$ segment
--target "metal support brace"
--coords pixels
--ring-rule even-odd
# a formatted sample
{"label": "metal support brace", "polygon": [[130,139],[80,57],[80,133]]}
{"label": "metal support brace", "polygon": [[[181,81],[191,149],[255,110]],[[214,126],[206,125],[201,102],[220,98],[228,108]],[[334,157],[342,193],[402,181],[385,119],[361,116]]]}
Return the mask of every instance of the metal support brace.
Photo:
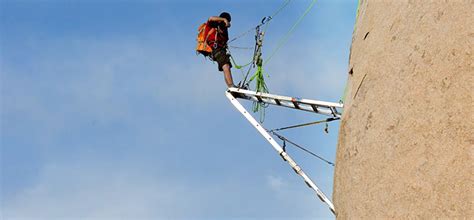
{"label": "metal support brace", "polygon": [[282,157],[284,161],[288,162],[288,163],[295,172],[303,178],[305,182],[310,188],[314,190],[319,199],[323,202],[327,204],[331,212],[335,214],[335,212],[333,204],[325,195],[316,185],[304,172],[299,166],[283,149],[272,137],[263,126],[259,123],[253,117],[238,101],[233,95],[230,90],[225,93],[227,97],[237,110],[244,115],[244,116],[259,132],[272,146],[278,153]]}

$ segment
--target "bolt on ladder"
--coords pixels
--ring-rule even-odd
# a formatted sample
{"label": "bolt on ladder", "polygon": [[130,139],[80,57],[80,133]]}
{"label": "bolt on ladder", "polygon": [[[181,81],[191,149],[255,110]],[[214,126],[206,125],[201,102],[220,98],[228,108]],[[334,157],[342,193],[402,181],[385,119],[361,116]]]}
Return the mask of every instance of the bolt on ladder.
{"label": "bolt on ladder", "polygon": [[285,161],[289,164],[296,173],[302,177],[307,185],[312,189],[313,189],[321,201],[327,204],[331,212],[335,214],[334,205],[317,186],[306,174],[301,168],[284,150],[272,137],[269,133],[240,103],[237,99],[238,98],[261,102],[301,110],[308,111],[320,114],[333,116],[336,117],[340,117],[341,115],[337,108],[343,108],[343,104],[304,99],[275,95],[234,88],[229,88],[226,92],[227,97],[237,110],[243,114],[244,116],[274,148],[282,158]]}

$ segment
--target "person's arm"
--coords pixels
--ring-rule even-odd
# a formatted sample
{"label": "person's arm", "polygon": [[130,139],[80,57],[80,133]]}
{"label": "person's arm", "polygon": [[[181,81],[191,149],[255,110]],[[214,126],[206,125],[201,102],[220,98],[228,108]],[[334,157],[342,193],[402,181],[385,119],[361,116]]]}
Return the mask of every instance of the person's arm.
{"label": "person's arm", "polygon": [[230,23],[231,22],[227,21],[227,19],[215,16],[213,16],[209,18],[208,21],[209,22],[221,22],[225,23],[226,27],[230,27]]}

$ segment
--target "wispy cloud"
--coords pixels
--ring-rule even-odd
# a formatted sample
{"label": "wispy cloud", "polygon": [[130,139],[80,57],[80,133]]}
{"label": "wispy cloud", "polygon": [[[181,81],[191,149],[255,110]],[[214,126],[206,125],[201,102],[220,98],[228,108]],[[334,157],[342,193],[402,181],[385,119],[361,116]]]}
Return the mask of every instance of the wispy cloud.
{"label": "wispy cloud", "polygon": [[[152,219],[197,218],[215,217],[220,218],[249,216],[253,217],[294,216],[300,210],[310,208],[303,206],[290,212],[275,212],[260,202],[272,199],[269,204],[286,201],[287,196],[306,197],[290,189],[282,197],[268,197],[267,192],[258,190],[270,186],[272,190],[282,189],[285,185],[282,179],[276,175],[255,186],[247,186],[212,178],[213,183],[192,183],[193,179],[166,174],[162,169],[133,165],[141,162],[129,159],[138,156],[147,163],[161,158],[165,161],[157,161],[154,165],[167,168],[183,166],[174,161],[183,159],[178,157],[166,159],[160,156],[160,151],[176,155],[182,147],[170,145],[175,151],[162,151],[180,136],[179,132],[172,134],[165,126],[170,124],[169,119],[177,116],[158,119],[162,124],[149,123],[144,108],[157,107],[152,111],[155,116],[188,106],[203,109],[215,108],[213,104],[223,101],[223,91],[224,83],[212,64],[171,62],[165,65],[169,58],[150,58],[158,48],[150,49],[147,43],[131,42],[121,40],[104,42],[75,40],[72,46],[56,40],[48,52],[41,53],[41,58],[35,61],[35,72],[31,73],[22,67],[8,64],[2,77],[6,86],[2,95],[2,126],[10,126],[7,135],[21,135],[37,143],[31,146],[5,146],[9,148],[16,147],[39,148],[44,161],[38,169],[37,177],[25,188],[20,189],[7,198],[2,198],[4,216],[8,219],[62,219],[66,218],[95,219]],[[240,209],[228,209],[238,201],[247,200],[241,191],[247,192],[256,201],[241,205]],[[125,149],[135,149],[138,153],[129,152],[116,158],[107,155],[119,153],[124,144],[130,145]],[[126,137],[119,138],[120,128],[126,128]],[[140,151],[157,154],[153,156],[137,155]],[[61,48],[73,50],[73,55],[68,55]],[[186,140],[180,140],[179,145],[187,144]],[[88,126],[89,122],[98,126]],[[98,132],[94,137],[90,132]],[[153,147],[157,150],[146,149]],[[4,142],[8,145],[13,142]]]}
{"label": "wispy cloud", "polygon": [[[166,219],[187,216],[191,213],[199,213],[199,207],[192,204],[198,201],[196,195],[191,189],[172,181],[134,173],[132,170],[126,170],[109,167],[99,163],[87,164],[81,163],[79,164],[50,164],[43,169],[37,182],[34,186],[20,193],[12,200],[5,204],[3,216],[7,219]],[[185,208],[187,212],[180,212]]]}
{"label": "wispy cloud", "polygon": [[[237,183],[227,182],[217,182],[213,184],[201,184],[197,181],[187,183],[168,178],[163,175],[144,175],[131,168],[119,168],[107,165],[106,161],[100,162],[96,161],[88,164],[82,162],[85,158],[75,161],[50,163],[41,170],[39,177],[34,185],[20,193],[3,205],[3,218],[8,219],[135,219],[176,219],[239,218],[247,216],[254,218],[273,218],[297,216],[304,218],[312,215],[319,216],[313,196],[304,187],[294,187],[283,189],[286,184],[280,177],[268,176],[266,180],[273,192],[278,191],[277,195],[268,197],[265,193],[257,191],[263,186],[255,185],[254,193],[238,189],[247,187]],[[270,208],[277,203],[286,205],[288,210],[274,210]],[[248,201],[244,204],[234,202],[240,200]],[[228,207],[238,205],[235,209]]]}
{"label": "wispy cloud", "polygon": [[281,177],[277,177],[272,175],[268,175],[267,178],[267,183],[271,189],[277,192],[281,191],[284,186],[285,188],[286,183],[284,181]]}
{"label": "wispy cloud", "polygon": [[[281,161],[267,145],[227,102],[224,96],[225,84],[215,64],[196,56],[193,51],[196,25],[200,23],[192,19],[216,12],[216,8],[232,9],[236,17],[232,31],[243,30],[254,20],[259,20],[263,9],[269,10],[266,1],[259,2],[250,8],[242,8],[241,2],[231,4],[206,1],[210,8],[194,3],[176,17],[176,9],[183,9],[181,2],[145,1],[137,5],[131,2],[116,4],[105,3],[103,8],[92,2],[62,5],[58,2],[31,4],[11,4],[10,8],[3,8],[2,12],[9,13],[6,20],[2,20],[1,80],[2,172],[1,186],[5,193],[0,196],[2,217],[10,219],[243,219],[311,218],[331,215],[327,209],[285,164],[279,167]],[[338,74],[345,71],[345,61],[331,61],[336,55],[327,52],[335,49],[330,46],[321,46],[319,42],[292,43],[295,36],[272,61],[266,69],[272,77],[268,81],[271,91],[281,94],[334,101],[338,98],[342,80]],[[298,111],[290,114],[275,113],[274,121],[269,123],[279,124],[297,118]],[[314,143],[315,135],[310,130],[298,134]],[[264,56],[273,48],[270,36],[265,44]],[[330,179],[330,171],[318,170],[317,174]],[[324,189],[332,187],[330,181],[319,181]],[[274,25],[276,32],[283,33],[285,27]],[[335,144],[335,138],[317,141]],[[240,73],[234,69],[235,80],[239,81]],[[314,167],[312,161],[307,161],[305,168]],[[243,62],[249,57],[239,57]],[[18,12],[23,19],[17,20]],[[266,172],[277,167],[277,171]]]}

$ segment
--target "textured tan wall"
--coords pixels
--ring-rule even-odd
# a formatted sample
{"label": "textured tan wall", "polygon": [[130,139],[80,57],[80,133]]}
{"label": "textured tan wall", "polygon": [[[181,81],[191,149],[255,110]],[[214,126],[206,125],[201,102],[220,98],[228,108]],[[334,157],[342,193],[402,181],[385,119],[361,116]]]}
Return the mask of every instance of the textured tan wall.
{"label": "textured tan wall", "polygon": [[474,79],[474,0],[430,0],[404,1],[362,0],[354,33],[349,66],[350,72],[344,113],[341,124],[337,154],[333,197],[338,219],[435,218],[448,218],[473,219],[474,183],[474,114],[473,109]]}

